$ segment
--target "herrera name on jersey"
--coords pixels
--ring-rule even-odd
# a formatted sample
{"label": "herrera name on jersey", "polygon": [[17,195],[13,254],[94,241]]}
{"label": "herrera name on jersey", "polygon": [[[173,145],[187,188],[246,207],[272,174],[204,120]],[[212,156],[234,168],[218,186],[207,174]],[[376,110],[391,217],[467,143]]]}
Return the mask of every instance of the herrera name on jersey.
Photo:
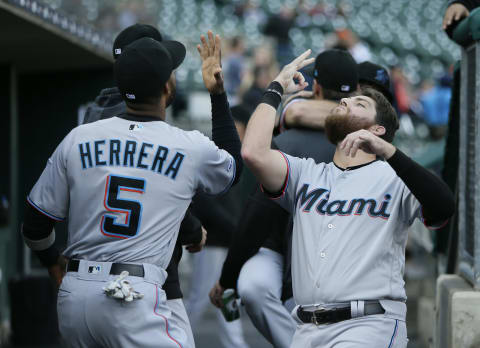
{"label": "herrera name on jersey", "polygon": [[101,166],[116,166],[133,167],[153,171],[171,178],[175,180],[186,154],[170,151],[167,147],[144,142],[140,143],[130,140],[106,139],[108,140],[97,140],[78,144],[78,149],[82,168],[86,169]]}

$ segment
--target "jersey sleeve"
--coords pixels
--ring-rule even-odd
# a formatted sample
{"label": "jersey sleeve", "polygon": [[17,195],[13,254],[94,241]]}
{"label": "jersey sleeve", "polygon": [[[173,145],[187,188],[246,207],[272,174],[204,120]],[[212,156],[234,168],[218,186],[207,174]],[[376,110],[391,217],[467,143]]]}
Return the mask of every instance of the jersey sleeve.
{"label": "jersey sleeve", "polygon": [[47,164],[40,177],[34,186],[27,198],[28,203],[45,215],[57,221],[61,221],[67,218],[69,202],[69,189],[67,177],[67,159],[68,153],[71,147],[71,142],[73,137],[71,131],[58,146],[50,158],[48,159]]}
{"label": "jersey sleeve", "polygon": [[411,191],[405,185],[402,197],[402,203],[401,207],[403,219],[408,226],[411,226],[416,218],[417,218],[429,229],[433,230],[441,228],[448,222],[448,219],[445,221],[435,225],[431,225],[424,219],[423,214],[422,207],[420,203]]}
{"label": "jersey sleeve", "polygon": [[201,191],[207,194],[216,195],[227,192],[231,186],[235,178],[235,168],[236,164],[234,158],[226,151],[218,148],[215,143],[199,133],[201,136],[197,148],[197,173],[195,173],[197,180],[197,190]]}
{"label": "jersey sleeve", "polygon": [[289,128],[286,123],[286,113],[288,108],[295,103],[300,101],[304,101],[306,99],[302,97],[296,97],[288,102],[282,109],[280,113],[279,124],[280,133],[284,132],[285,131]]}
{"label": "jersey sleeve", "polygon": [[282,155],[287,165],[287,171],[285,180],[281,191],[274,193],[267,192],[263,187],[261,187],[264,193],[271,199],[289,212],[291,213],[294,211],[296,194],[301,178],[310,168],[314,162],[312,159],[304,159],[288,155],[281,151],[279,151]]}

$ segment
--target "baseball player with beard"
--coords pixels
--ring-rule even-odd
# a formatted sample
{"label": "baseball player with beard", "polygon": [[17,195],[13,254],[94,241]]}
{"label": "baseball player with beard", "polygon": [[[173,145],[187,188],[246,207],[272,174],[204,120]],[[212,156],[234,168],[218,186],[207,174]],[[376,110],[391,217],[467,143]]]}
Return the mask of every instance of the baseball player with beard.
{"label": "baseball player with beard", "polygon": [[[126,105],[126,112],[111,118],[76,127],[65,137],[48,161],[46,168],[29,194],[22,231],[26,244],[32,248],[57,282],[61,282],[57,304],[60,332],[69,347],[191,347],[184,329],[170,320],[171,315],[162,286],[167,275],[165,270],[171,258],[181,222],[194,194],[199,191],[215,195],[227,191],[241,173],[240,142],[230,112],[223,84],[220,61],[220,38],[208,32],[208,41],[202,36],[202,45],[198,47],[202,60],[202,75],[212,101],[212,141],[197,131],[187,132],[165,123],[165,113],[175,94],[175,70],[182,62],[186,53],[185,47],[177,41],[159,41],[144,37],[128,45],[114,64],[114,77]],[[54,221],[68,219],[68,242],[64,254],[69,260],[65,277],[59,261],[59,254],[53,245],[55,238]]]}
{"label": "baseball player with beard", "polygon": [[292,343],[293,348],[316,347],[406,347],[408,341],[405,322],[406,310],[403,275],[408,228],[417,217],[430,227],[439,227],[454,213],[454,198],[448,187],[436,176],[416,163],[391,144],[398,125],[396,113],[383,95],[375,90],[367,88],[354,97],[344,98],[326,119],[325,128],[329,140],[337,146],[332,163],[316,163],[311,159],[300,159],[270,148],[276,110],[284,93],[293,93],[306,87],[305,79],[298,71],[313,61],[309,50],[283,68],[267,90],[248,124],[242,150],[242,157],[261,183],[265,193],[294,215],[294,225],[292,247],[292,271],[294,299],[297,305],[291,313],[298,324]]}

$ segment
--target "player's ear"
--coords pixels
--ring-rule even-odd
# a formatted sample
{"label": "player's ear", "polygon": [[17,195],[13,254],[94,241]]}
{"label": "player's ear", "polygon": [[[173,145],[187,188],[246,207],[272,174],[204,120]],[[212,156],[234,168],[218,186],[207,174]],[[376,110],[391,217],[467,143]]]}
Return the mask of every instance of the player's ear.
{"label": "player's ear", "polygon": [[370,126],[368,130],[375,135],[380,137],[384,135],[386,132],[386,131],[385,127],[377,124]]}
{"label": "player's ear", "polygon": [[318,97],[323,98],[323,93],[321,85],[314,79],[313,82],[313,90],[314,96]]}
{"label": "player's ear", "polygon": [[172,91],[171,92],[171,88],[168,83],[167,81],[164,86],[162,91],[162,95],[164,95],[168,96]]}

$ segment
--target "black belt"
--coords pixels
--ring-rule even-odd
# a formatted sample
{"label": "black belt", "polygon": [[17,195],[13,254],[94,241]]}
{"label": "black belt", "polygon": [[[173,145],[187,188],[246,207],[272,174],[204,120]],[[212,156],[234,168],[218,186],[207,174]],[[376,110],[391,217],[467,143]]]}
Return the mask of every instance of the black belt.
{"label": "black belt", "polygon": [[[352,319],[351,312],[351,307],[349,304],[347,307],[327,309],[318,309],[314,311],[308,311],[304,310],[301,306],[297,309],[297,315],[300,320],[305,323],[312,323],[317,325],[331,323],[335,323],[346,320]],[[365,301],[364,308],[364,315],[384,314],[386,312],[378,301]]]}
{"label": "black belt", "polygon": [[[118,263],[112,263],[110,271],[110,275],[120,275],[122,271],[128,271],[129,275],[139,277],[144,277],[144,270],[143,265],[132,264]],[[78,272],[80,260],[75,259],[68,261],[67,272]],[[89,272],[92,273],[94,272]]]}

